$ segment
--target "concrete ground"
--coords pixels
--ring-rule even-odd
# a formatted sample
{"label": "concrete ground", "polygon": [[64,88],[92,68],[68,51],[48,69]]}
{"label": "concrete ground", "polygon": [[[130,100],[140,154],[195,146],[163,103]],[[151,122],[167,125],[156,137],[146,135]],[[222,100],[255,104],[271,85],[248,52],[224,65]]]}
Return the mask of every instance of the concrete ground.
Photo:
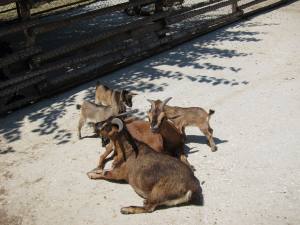
{"label": "concrete ground", "polygon": [[[150,107],[145,98],[160,99],[173,96],[170,105],[189,106],[200,106],[206,109],[212,108],[217,111],[210,121],[215,131],[215,140],[219,148],[218,152],[212,153],[207,145],[204,136],[195,128],[187,128],[188,139],[187,148],[189,160],[196,168],[195,174],[202,183],[205,201],[205,206],[184,206],[158,210],[150,214],[131,215],[127,216],[120,214],[120,206],[141,205],[142,201],[129,185],[90,180],[85,173],[95,167],[102,148],[100,139],[93,138],[77,139],[76,130],[78,115],[75,105],[85,99],[93,99],[94,81],[20,110],[0,120],[1,145],[0,160],[0,225],[15,224],[41,225],[70,224],[74,225],[93,224],[111,225],[116,224],[140,225],[153,224],[173,225],[178,224],[197,224],[244,225],[263,224],[267,225],[300,224],[300,119],[299,115],[300,107],[300,1],[278,9],[229,26],[180,46],[169,51],[106,76],[101,81],[117,88],[127,88],[140,94],[134,100],[134,107],[144,111]],[[87,126],[82,134],[91,136],[92,130]]]}

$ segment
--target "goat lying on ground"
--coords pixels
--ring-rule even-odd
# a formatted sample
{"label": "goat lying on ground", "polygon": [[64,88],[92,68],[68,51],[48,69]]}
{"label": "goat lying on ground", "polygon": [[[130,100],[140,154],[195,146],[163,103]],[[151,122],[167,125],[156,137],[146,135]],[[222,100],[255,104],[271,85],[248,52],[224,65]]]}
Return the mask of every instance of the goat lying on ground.
{"label": "goat lying on ground", "polygon": [[97,104],[88,101],[84,101],[82,105],[77,105],[77,109],[81,109],[79,122],[78,125],[78,136],[80,140],[81,138],[81,129],[87,120],[88,118],[91,122],[95,123],[100,122],[106,120],[112,116],[114,116],[122,112],[123,108],[121,101],[118,97],[116,93],[113,93],[113,95],[111,99],[112,101],[112,105],[110,106],[97,105]]}
{"label": "goat lying on ground", "polygon": [[[126,127],[129,132],[134,138],[135,139],[143,143],[144,143],[154,150],[158,152],[164,152],[162,135],[158,134],[154,134],[150,131],[150,127],[149,123],[145,122],[145,121],[134,118],[130,117],[132,118],[128,118],[124,119],[124,123]],[[109,142],[105,147],[105,152],[100,156],[98,166],[99,169],[104,169],[105,163],[108,156],[114,149],[113,142]],[[118,155],[116,153],[112,164],[112,168],[116,167],[118,165],[122,162],[123,159],[121,155]],[[100,126],[101,123],[98,123],[94,126]],[[100,134],[99,132],[99,136],[101,136]],[[129,113],[131,112],[126,112]],[[103,138],[102,141],[103,143]]]}
{"label": "goat lying on ground", "polygon": [[[138,95],[137,94],[130,92],[126,90],[118,91],[111,89],[108,87],[97,82],[96,86],[95,97],[95,103],[97,104],[101,104],[107,106],[108,106],[112,105],[113,101],[113,97],[114,95],[119,99],[119,103],[120,102],[128,106],[128,107],[132,107],[132,97],[136,95]],[[121,110],[124,111],[126,110]]]}
{"label": "goat lying on ground", "polygon": [[[193,169],[193,168],[188,162],[185,155],[184,150],[184,141],[182,136],[179,132],[174,125],[167,121],[164,122],[164,125],[161,130],[157,133],[153,133],[150,128],[150,123],[136,118],[131,117],[124,120],[124,123],[131,136],[136,140],[147,145],[151,148],[157,152],[165,153],[174,157],[178,158]],[[112,142],[105,146],[107,147],[105,151],[100,157],[98,166],[99,170],[104,168],[106,159],[108,155],[112,152],[114,147]],[[112,167],[114,167],[122,162],[122,158],[120,155],[116,155],[113,162]],[[118,117],[130,114],[132,112],[121,113]],[[101,123],[97,123],[96,127],[100,125],[101,127]]]}
{"label": "goat lying on ground", "polygon": [[126,214],[153,212],[157,206],[163,205],[172,206],[193,201],[202,204],[202,190],[198,180],[188,166],[173,157],[163,154],[159,154],[146,145],[142,143],[135,141],[119,118],[114,118],[103,124],[100,130],[101,135],[107,137],[113,142],[116,151],[123,155],[124,161],[121,165],[109,171],[92,171],[88,173],[89,179],[102,179],[119,181],[124,180],[130,184],[138,195],[145,199],[143,206],[133,206],[121,208],[121,213]]}
{"label": "goat lying on ground", "polygon": [[217,149],[213,139],[213,129],[210,127],[209,122],[211,116],[214,112],[213,110],[209,110],[209,114],[203,109],[199,107],[190,107],[186,108],[171,106],[166,105],[171,98],[171,97],[163,101],[157,100],[156,101],[152,100],[148,100],[151,104],[151,108],[148,114],[149,119],[151,124],[151,129],[154,131],[160,128],[164,122],[164,118],[171,120],[184,137],[186,139],[185,128],[187,126],[197,126],[207,138],[212,151],[216,151]]}

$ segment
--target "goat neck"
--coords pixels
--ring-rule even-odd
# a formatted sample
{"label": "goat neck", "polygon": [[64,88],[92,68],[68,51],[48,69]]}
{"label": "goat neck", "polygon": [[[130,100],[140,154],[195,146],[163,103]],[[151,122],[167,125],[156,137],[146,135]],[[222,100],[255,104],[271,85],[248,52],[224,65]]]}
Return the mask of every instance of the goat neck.
{"label": "goat neck", "polygon": [[111,104],[112,109],[115,114],[116,114],[120,113],[124,111],[123,106],[123,104],[121,100],[120,92],[114,91],[112,95]]}
{"label": "goat neck", "polygon": [[115,141],[114,139],[114,144],[117,151],[117,152],[121,152],[123,156],[123,160],[126,161],[127,158],[134,152],[137,157],[138,151],[138,147],[135,141],[129,133],[125,127],[122,132],[119,133],[116,139]]}
{"label": "goat neck", "polygon": [[164,111],[167,118],[171,118],[177,115],[179,112],[177,108],[178,107],[176,107],[165,105],[163,109],[163,111]]}

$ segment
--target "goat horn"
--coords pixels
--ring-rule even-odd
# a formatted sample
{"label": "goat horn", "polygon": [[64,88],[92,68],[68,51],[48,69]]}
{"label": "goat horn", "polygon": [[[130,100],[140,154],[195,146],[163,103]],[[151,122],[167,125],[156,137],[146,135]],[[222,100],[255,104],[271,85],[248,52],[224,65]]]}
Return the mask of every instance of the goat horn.
{"label": "goat horn", "polygon": [[155,108],[155,104],[153,100],[147,99],[147,101],[151,103],[151,107],[154,109]]}
{"label": "goat horn", "polygon": [[112,118],[111,124],[114,124],[118,126],[118,132],[122,131],[123,129],[123,125],[124,127],[122,120],[118,118],[114,118],[113,120]]}
{"label": "goat horn", "polygon": [[136,113],[140,110],[136,109],[133,109],[135,110],[131,110],[117,115],[117,117],[124,116],[131,114]]}
{"label": "goat horn", "polygon": [[129,92],[129,95],[134,96],[139,94],[133,92]]}
{"label": "goat horn", "polygon": [[165,99],[162,104],[161,106],[162,110],[163,108],[172,98],[173,97],[168,97],[170,98]]}

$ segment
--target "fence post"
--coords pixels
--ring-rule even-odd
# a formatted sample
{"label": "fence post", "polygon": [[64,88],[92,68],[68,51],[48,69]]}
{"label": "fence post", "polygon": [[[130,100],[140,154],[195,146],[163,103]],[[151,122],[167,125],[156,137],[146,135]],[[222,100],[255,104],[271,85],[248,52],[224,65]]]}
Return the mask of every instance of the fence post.
{"label": "fence post", "polygon": [[[19,19],[19,20],[23,21],[27,21],[30,20],[31,16],[31,11],[30,13],[31,7],[31,5],[25,0],[18,0],[16,3],[17,7],[17,11]],[[35,37],[34,36],[28,29],[24,29],[23,31],[26,38],[26,47],[32,46],[33,45],[35,41]]]}
{"label": "fence post", "polygon": [[234,13],[238,11],[238,6],[237,1],[239,0],[232,0],[232,13]]}

